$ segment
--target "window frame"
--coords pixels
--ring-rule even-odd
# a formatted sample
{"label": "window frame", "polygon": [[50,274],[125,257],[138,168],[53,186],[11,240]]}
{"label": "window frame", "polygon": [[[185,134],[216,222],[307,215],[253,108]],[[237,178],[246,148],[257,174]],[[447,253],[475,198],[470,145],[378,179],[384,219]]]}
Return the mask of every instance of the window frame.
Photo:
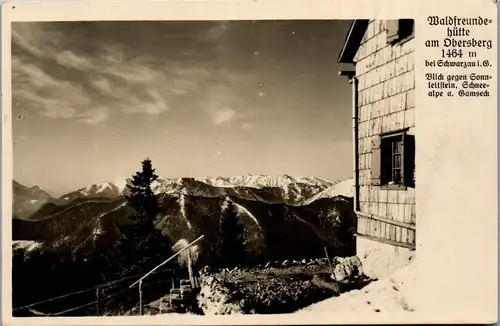
{"label": "window frame", "polygon": [[[388,133],[380,135],[380,156],[381,160],[380,165],[380,186],[382,189],[405,190],[408,188],[405,178],[405,145],[404,140],[408,130],[404,130]],[[400,170],[400,183],[389,184],[389,182],[393,181],[394,165],[394,151],[393,146],[397,138],[399,138],[400,144],[400,153],[396,154],[400,156],[400,164],[398,169]],[[390,168],[385,164],[390,159]],[[390,146],[390,150],[387,154],[387,146]],[[388,172],[390,177],[387,176]],[[391,179],[391,181],[387,180]]]}
{"label": "window frame", "polygon": [[[391,23],[394,24],[397,22],[397,27],[389,25],[386,29],[386,34],[388,35],[387,42],[389,44],[393,45],[393,46],[397,45],[401,45],[405,43],[414,38],[415,30],[415,20],[413,19],[398,19],[396,20],[392,20]],[[412,20],[413,22],[412,27],[412,31],[409,35],[402,37],[401,37],[400,33],[401,25],[408,20]],[[398,30],[393,30],[396,29]]]}

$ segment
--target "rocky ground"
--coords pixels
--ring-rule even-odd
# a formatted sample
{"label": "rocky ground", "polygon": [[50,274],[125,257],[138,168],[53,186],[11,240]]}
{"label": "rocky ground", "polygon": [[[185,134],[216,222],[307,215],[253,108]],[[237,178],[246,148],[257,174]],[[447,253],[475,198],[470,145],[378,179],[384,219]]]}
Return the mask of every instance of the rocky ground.
{"label": "rocky ground", "polygon": [[253,268],[239,268],[219,270],[214,270],[207,267],[200,271],[201,290],[198,296],[198,304],[205,315],[216,314],[265,314],[290,313],[319,301],[336,296],[353,289],[360,289],[371,281],[364,277],[359,259],[355,257],[348,258],[337,258],[332,261],[331,266],[326,259],[294,261],[272,262]]}

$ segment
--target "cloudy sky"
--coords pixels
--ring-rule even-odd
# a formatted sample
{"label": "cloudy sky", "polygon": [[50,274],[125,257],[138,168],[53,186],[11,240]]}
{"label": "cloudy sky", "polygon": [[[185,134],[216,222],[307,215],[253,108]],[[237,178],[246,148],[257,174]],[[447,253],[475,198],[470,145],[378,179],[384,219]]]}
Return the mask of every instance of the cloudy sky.
{"label": "cloudy sky", "polygon": [[139,168],[141,159],[150,157],[159,174],[164,177],[257,174],[281,174],[318,176],[336,180],[350,177],[352,168],[350,87],[346,79],[337,75],[338,66],[336,60],[349,26],[349,21],[242,21],[238,22],[97,22],[13,23],[12,28],[12,101],[14,153],[14,179],[26,185],[38,185],[56,195],[93,183],[130,176]]}

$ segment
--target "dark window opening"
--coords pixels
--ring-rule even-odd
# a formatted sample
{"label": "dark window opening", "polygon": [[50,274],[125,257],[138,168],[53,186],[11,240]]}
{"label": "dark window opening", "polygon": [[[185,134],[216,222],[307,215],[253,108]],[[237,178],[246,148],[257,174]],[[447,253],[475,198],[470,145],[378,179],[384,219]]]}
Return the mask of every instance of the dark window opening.
{"label": "dark window opening", "polygon": [[400,19],[399,22],[399,37],[401,40],[409,37],[413,35],[414,33],[414,20],[412,19]]}
{"label": "dark window opening", "polygon": [[400,132],[391,134],[383,135],[376,139],[372,144],[372,184],[376,185],[392,187],[415,187],[415,182],[414,174],[415,168],[415,143],[414,136],[410,135],[405,132]]}
{"label": "dark window opening", "polygon": [[411,38],[414,34],[414,19],[399,19],[397,20],[391,20],[387,21],[387,42],[391,44],[395,44]]}
{"label": "dark window opening", "polygon": [[403,185],[403,179],[404,167],[402,163],[404,159],[403,138],[401,134],[397,136],[383,138],[381,143],[382,169],[381,168],[382,176],[382,185]]}

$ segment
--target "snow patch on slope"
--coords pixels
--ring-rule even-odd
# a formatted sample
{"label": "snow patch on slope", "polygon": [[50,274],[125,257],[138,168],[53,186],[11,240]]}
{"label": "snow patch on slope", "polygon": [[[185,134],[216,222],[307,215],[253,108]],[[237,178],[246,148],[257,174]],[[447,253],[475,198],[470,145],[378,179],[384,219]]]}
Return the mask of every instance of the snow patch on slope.
{"label": "snow patch on slope", "polygon": [[15,241],[12,241],[12,246],[13,250],[17,250],[22,249],[28,252],[32,251],[42,246],[42,244],[38,242],[29,240],[19,240]]}
{"label": "snow patch on slope", "polygon": [[235,205],[239,211],[239,212],[243,212],[247,214],[255,223],[260,229],[261,227],[258,221],[254,215],[250,212],[249,213],[248,209],[243,206],[239,205],[240,204],[235,203]]}
{"label": "snow patch on slope", "polygon": [[107,190],[111,190],[115,189],[113,187],[117,188],[116,187],[115,185],[110,183],[111,182],[103,182],[103,183],[97,186],[96,194],[97,193],[101,193],[106,191]]}
{"label": "snow patch on slope", "polygon": [[349,179],[337,183],[322,191],[303,202],[304,205],[307,205],[319,199],[324,198],[331,198],[337,196],[354,197],[354,179]]}
{"label": "snow patch on slope", "polygon": [[182,216],[186,222],[187,225],[189,229],[192,229],[192,225],[190,221],[188,219],[186,214],[185,205],[185,193],[183,192],[180,196],[178,201],[179,205],[179,208]]}

